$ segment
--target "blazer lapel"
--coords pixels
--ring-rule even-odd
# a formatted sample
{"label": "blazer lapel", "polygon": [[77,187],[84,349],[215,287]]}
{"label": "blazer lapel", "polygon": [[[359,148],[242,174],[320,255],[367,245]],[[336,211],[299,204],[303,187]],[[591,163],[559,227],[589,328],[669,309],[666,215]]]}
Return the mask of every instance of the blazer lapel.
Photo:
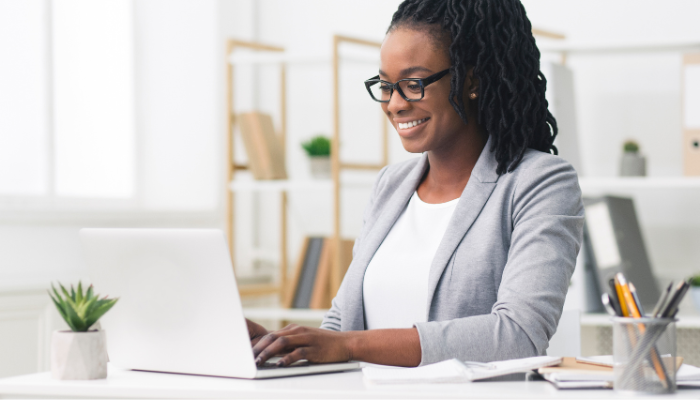
{"label": "blazer lapel", "polygon": [[342,330],[364,330],[363,282],[366,269],[372,258],[400,215],[404,210],[408,202],[415,191],[428,165],[427,154],[423,154],[419,161],[398,187],[388,201],[386,207],[381,213],[371,230],[364,239],[363,251],[356,258],[351,265],[353,278],[347,281],[348,287],[346,291],[348,297],[346,306],[348,310],[360,310],[361,312],[350,313],[341,320]]}
{"label": "blazer lapel", "polygon": [[427,312],[429,321],[431,305],[438,283],[443,272],[456,249],[480,213],[495,188],[498,177],[496,173],[497,162],[490,148],[491,141],[490,136],[473,170],[470,178],[462,194],[434,257],[429,274],[427,305]]}

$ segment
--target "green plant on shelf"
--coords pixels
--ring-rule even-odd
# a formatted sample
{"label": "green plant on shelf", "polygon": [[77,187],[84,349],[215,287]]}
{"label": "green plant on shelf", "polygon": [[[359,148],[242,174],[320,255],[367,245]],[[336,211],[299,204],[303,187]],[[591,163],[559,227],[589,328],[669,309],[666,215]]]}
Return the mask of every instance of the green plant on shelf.
{"label": "green plant on shelf", "polygon": [[627,140],[623,145],[623,151],[626,153],[638,153],[639,151],[639,144],[635,141],[631,140]]}
{"label": "green plant on shelf", "polygon": [[696,275],[690,277],[688,281],[691,287],[700,287],[700,274],[696,274]]}
{"label": "green plant on shelf", "polygon": [[86,292],[83,292],[82,282],[79,282],[76,291],[71,284],[70,292],[59,282],[60,292],[52,285],[49,294],[57,308],[59,313],[73,332],[87,332],[98,320],[102,316],[113,307],[119,298],[110,299],[106,296],[101,299],[94,292],[92,284],[89,286]]}
{"label": "green plant on shelf", "polygon": [[302,143],[301,145],[306,152],[308,156],[313,157],[330,156],[331,148],[331,143],[330,139],[322,135],[318,135]]}

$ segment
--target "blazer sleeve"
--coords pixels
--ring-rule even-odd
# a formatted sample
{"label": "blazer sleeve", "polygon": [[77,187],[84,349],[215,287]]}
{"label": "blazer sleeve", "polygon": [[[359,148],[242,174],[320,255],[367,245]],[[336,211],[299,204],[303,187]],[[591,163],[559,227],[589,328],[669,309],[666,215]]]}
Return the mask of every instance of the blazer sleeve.
{"label": "blazer sleeve", "polygon": [[[336,331],[341,331],[342,312],[343,308],[342,299],[345,298],[344,293],[346,289],[345,278],[343,280],[337,294],[332,301],[332,305],[330,309],[325,315],[320,328]],[[365,209],[363,217],[363,226],[359,236],[355,241],[353,248],[353,260],[359,247],[360,247],[362,240],[367,234],[368,228],[367,222],[370,216],[370,212],[373,208],[374,203],[381,186],[380,182],[386,171],[389,166],[385,166],[379,172],[372,189],[369,201]]]}
{"label": "blazer sleeve", "polygon": [[453,358],[474,361],[491,361],[544,355],[550,339],[556,330],[582,241],[584,220],[581,193],[575,170],[562,159],[547,156],[543,162],[533,163],[520,173],[515,184],[511,206],[512,230],[508,254],[496,300],[489,314],[473,316],[444,321],[434,321],[416,324],[422,349],[422,365]]}

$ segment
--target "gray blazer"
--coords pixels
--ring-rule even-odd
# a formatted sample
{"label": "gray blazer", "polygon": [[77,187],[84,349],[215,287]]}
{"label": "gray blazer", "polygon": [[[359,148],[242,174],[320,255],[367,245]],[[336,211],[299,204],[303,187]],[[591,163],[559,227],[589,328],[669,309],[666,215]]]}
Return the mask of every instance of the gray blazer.
{"label": "gray blazer", "polygon": [[[483,362],[543,355],[557,327],[583,235],[583,206],[576,172],[567,162],[556,156],[529,149],[515,171],[500,176],[496,174],[497,161],[489,150],[490,139],[474,168],[432,262],[429,275],[427,321],[415,323],[420,339],[423,365],[453,358]],[[354,245],[352,262],[322,324],[322,328],[339,331],[364,330],[363,281],[365,271],[373,256],[414,193],[428,165],[427,154],[421,157],[386,167],[380,172],[365,212],[363,228]]]}

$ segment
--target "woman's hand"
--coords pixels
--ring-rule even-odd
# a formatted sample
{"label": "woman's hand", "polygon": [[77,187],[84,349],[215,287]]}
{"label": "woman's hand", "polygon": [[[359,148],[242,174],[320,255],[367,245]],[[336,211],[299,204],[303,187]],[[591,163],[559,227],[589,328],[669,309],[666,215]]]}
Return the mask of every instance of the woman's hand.
{"label": "woman's hand", "polygon": [[260,340],[263,337],[269,333],[265,328],[258,324],[247,319],[246,320],[247,326],[252,346],[255,346]]}
{"label": "woman's hand", "polygon": [[353,359],[350,343],[352,332],[339,332],[316,328],[305,327],[292,324],[280,330],[268,333],[258,340],[253,349],[254,354],[257,365],[262,365],[271,357],[284,355],[276,365],[281,366],[289,365],[303,358],[313,363],[345,362]]}

